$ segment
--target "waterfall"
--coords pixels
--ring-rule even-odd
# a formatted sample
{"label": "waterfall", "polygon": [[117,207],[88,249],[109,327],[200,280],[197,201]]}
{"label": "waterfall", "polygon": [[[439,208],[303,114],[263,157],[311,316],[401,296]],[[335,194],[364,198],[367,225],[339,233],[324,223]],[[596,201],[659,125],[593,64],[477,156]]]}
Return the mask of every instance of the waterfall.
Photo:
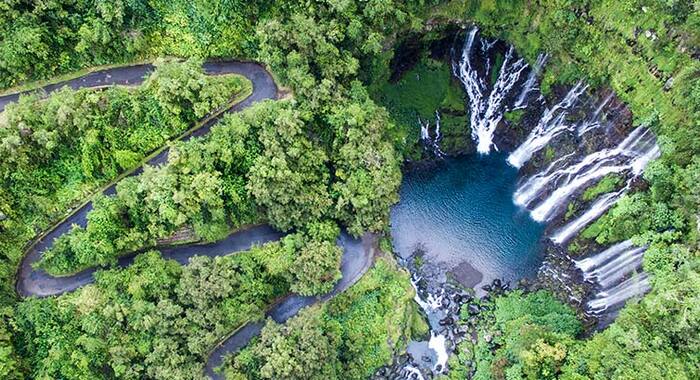
{"label": "waterfall", "polygon": [[[414,301],[421,307],[428,317],[430,326],[430,337],[427,343],[427,348],[433,352],[435,356],[435,360],[431,369],[435,374],[439,374],[446,370],[449,356],[447,341],[447,337],[444,332],[437,332],[439,326],[435,324],[436,320],[444,316],[440,311],[445,293],[443,288],[438,296],[428,293],[425,300],[421,299],[418,283],[422,278],[411,276],[411,283],[415,290]],[[410,372],[416,373],[410,369],[415,368],[409,364],[403,368]]]}
{"label": "waterfall", "polygon": [[[489,153],[493,144],[493,135],[508,106],[504,104],[504,100],[518,80],[521,74],[528,66],[524,59],[515,59],[514,47],[510,46],[506,53],[495,83],[489,91],[490,84],[488,80],[491,69],[490,59],[486,58],[485,71],[482,76],[478,71],[478,67],[472,61],[472,53],[479,28],[474,27],[467,36],[459,62],[453,65],[454,75],[459,78],[468,96],[468,104],[470,111],[470,119],[472,139],[477,143],[477,152],[484,154]],[[480,51],[483,56],[487,56],[495,45],[495,41],[491,42],[481,38]]]}
{"label": "waterfall", "polygon": [[529,74],[521,92],[515,104],[515,109],[525,108],[527,105],[527,100],[529,93],[533,90],[539,75],[540,75],[542,69],[546,62],[548,55],[543,53],[539,54],[536,62]]}
{"label": "waterfall", "polygon": [[607,106],[614,96],[612,92],[604,99],[599,103],[592,116],[578,126],[577,131],[579,138],[589,131],[597,128],[601,126],[602,124],[600,119],[600,115],[603,109]]}
{"label": "waterfall", "polygon": [[650,288],[648,276],[645,272],[640,275],[631,277],[608,291],[600,293],[596,298],[588,302],[589,313],[599,315],[608,310],[624,305],[624,302],[634,297],[640,296],[646,293]]}
{"label": "waterfall", "polygon": [[619,191],[605,194],[601,196],[581,215],[555,232],[551,239],[555,244],[562,244],[566,242],[582,229],[602,215],[625,194],[629,187],[627,186]]}
{"label": "waterfall", "polygon": [[436,120],[435,133],[434,131],[435,136],[431,139],[429,128],[430,130],[430,122],[426,120],[425,122],[418,118],[418,122],[420,126],[421,130],[421,141],[426,145],[424,146],[430,147],[433,152],[437,157],[442,157],[446,155],[441,149],[439,144],[442,136],[440,131],[441,125],[441,120],[440,115],[438,110],[435,110],[435,116]]}
{"label": "waterfall", "polygon": [[638,247],[628,240],[616,244],[597,254],[581,260],[575,261],[575,265],[582,271],[585,279],[594,282],[598,285],[599,290],[595,297],[587,303],[587,312],[594,315],[599,315],[624,304],[625,301],[633,297],[642,295],[650,289],[648,275],[645,273],[637,274],[641,269],[644,253],[647,247]]}
{"label": "waterfall", "polygon": [[524,142],[514,151],[508,156],[508,163],[515,167],[519,168],[532,157],[533,154],[541,149],[551,141],[551,139],[563,132],[572,130],[575,126],[567,124],[564,120],[569,110],[576,102],[579,97],[585,90],[587,86],[582,84],[582,82],[578,82],[574,87],[572,87],[564,98],[552,108],[546,110],[538,123],[529,134]]}
{"label": "waterfall", "polygon": [[552,182],[554,177],[562,175],[562,171],[555,171],[560,165],[574,154],[570,153],[554,161],[543,171],[537,174],[525,182],[522,186],[518,188],[514,194],[514,201],[517,205],[524,206],[529,205],[548,183]]}
{"label": "waterfall", "polygon": [[[617,147],[605,149],[587,155],[577,163],[554,170],[555,166],[551,165],[542,173],[534,176],[517,189],[514,198],[517,204],[528,205],[550,186],[556,185],[556,189],[538,205],[532,209],[531,216],[537,221],[547,221],[557,214],[565,203],[580,190],[591,183],[609,174],[630,171],[634,176],[639,175],[650,160],[658,157],[659,151],[652,133],[646,127],[638,127],[620,143]],[[608,198],[607,202],[601,202],[600,206],[611,201]],[[588,216],[594,215],[593,210]]]}

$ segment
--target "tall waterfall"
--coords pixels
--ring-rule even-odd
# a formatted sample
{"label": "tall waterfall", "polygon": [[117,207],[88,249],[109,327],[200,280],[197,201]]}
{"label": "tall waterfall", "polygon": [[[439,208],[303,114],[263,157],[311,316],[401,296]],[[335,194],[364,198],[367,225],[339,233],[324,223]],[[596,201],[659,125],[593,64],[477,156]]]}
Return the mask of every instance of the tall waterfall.
{"label": "tall waterfall", "polygon": [[538,123],[532,130],[523,143],[513,152],[508,156],[508,161],[513,167],[520,168],[527,161],[531,158],[533,154],[541,149],[551,141],[551,139],[565,131],[570,131],[576,127],[568,123],[565,119],[569,110],[575,105],[580,95],[586,90],[587,86],[579,82],[573,87],[562,100],[553,107],[545,111]]}
{"label": "tall waterfall", "polygon": [[[453,66],[454,75],[459,78],[469,98],[470,119],[472,138],[477,144],[477,152],[484,154],[489,153],[493,145],[493,136],[496,128],[506,111],[510,109],[505,100],[524,71],[528,66],[524,59],[516,59],[513,46],[510,46],[506,52],[495,83],[491,86],[488,79],[491,69],[491,62],[488,56],[496,43],[482,38],[478,47],[474,46],[479,28],[474,27],[467,36],[462,51],[460,59]],[[473,55],[478,48],[479,55],[487,57],[480,73],[479,66],[474,60]]]}
{"label": "tall waterfall", "polygon": [[[570,199],[574,195],[585,187],[604,177],[609,174],[616,173],[629,172],[635,176],[639,174],[650,160],[657,157],[659,153],[659,149],[655,142],[654,134],[644,127],[638,127],[620,143],[617,147],[600,150],[583,157],[580,161],[564,166],[557,166],[567,162],[562,158],[554,162],[542,172],[533,176],[517,189],[514,195],[514,200],[517,204],[528,206],[547,192],[551,188],[556,187],[543,200],[532,209],[531,216],[538,221],[547,221],[557,214]],[[602,214],[601,208],[610,207],[614,202],[615,196],[605,196],[600,198],[596,209],[585,214],[583,218],[570,225],[567,232],[559,238],[574,232],[594,218]]]}
{"label": "tall waterfall", "polygon": [[598,291],[594,298],[587,303],[587,313],[594,315],[599,315],[609,312],[615,312],[624,305],[624,302],[633,297],[642,295],[650,289],[648,274],[641,272],[643,257],[646,247],[638,247],[628,240],[614,245],[595,255],[575,262],[576,266],[583,272],[584,278],[597,284]]}

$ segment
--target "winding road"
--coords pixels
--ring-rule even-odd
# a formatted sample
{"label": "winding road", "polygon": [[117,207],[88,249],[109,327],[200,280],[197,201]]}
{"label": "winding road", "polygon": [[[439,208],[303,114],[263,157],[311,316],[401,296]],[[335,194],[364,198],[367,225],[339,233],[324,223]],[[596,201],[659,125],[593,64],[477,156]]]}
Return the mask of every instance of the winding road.
{"label": "winding road", "polygon": [[[21,297],[37,296],[42,297],[57,295],[74,290],[94,281],[95,267],[69,276],[55,277],[40,269],[34,269],[33,264],[39,261],[43,253],[52,246],[55,239],[69,231],[74,224],[84,227],[87,223],[87,215],[92,208],[91,200],[75,210],[66,218],[34,242],[27,251],[18,269],[16,289]],[[280,323],[284,322],[296,314],[303,308],[312,304],[328,300],[353,285],[372,266],[376,243],[376,236],[368,233],[361,239],[355,239],[343,232],[337,242],[344,248],[341,264],[342,278],[329,293],[316,297],[290,295],[269,309],[267,316]],[[244,76],[252,82],[254,92],[245,99],[213,117],[207,119],[201,127],[184,136],[183,140],[207,134],[215,123],[226,113],[240,111],[257,102],[278,97],[278,89],[270,73],[257,63],[234,61],[215,61],[205,63],[203,67],[208,75],[237,74]],[[187,264],[190,258],[197,255],[212,256],[221,256],[247,250],[253,246],[280,239],[284,235],[265,224],[237,231],[220,241],[207,244],[191,244],[158,249],[164,258],[174,260],[181,264]],[[95,71],[84,76],[41,88],[46,94],[66,86],[76,89],[83,88],[93,88],[114,85],[139,85],[154,68],[150,63]],[[251,322],[241,327],[215,347],[209,356],[205,368],[206,375],[215,379],[223,378],[213,370],[221,365],[224,356],[240,349],[262,330],[265,322]],[[167,161],[169,149],[164,150],[144,163],[157,166]],[[0,112],[4,111],[6,105],[18,100],[21,93],[0,96]],[[131,265],[138,252],[120,258],[117,265],[122,268]],[[112,184],[103,191],[107,195],[114,194],[116,185]],[[136,175],[144,171],[142,166],[128,175]]]}

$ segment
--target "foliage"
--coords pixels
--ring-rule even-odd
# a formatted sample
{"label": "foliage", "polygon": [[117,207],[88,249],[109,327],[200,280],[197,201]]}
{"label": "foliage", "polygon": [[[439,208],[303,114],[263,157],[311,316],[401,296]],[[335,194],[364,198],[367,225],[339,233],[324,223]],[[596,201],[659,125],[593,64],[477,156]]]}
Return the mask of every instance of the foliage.
{"label": "foliage", "polygon": [[260,148],[250,135],[265,107],[240,115],[227,116],[213,131],[207,139],[193,139],[174,146],[169,154],[167,164],[159,167],[146,167],[141,175],[124,179],[117,184],[115,196],[95,198],[93,209],[88,215],[86,228],[77,227],[57,239],[52,249],[44,254],[41,265],[53,273],[69,273],[89,266],[113,264],[119,255],[156,245],[158,240],[167,238],[184,228],[192,228],[195,239],[211,241],[224,237],[229,230],[258,219],[257,210],[245,189],[245,179]]}
{"label": "foliage", "polygon": [[156,251],[138,256],[131,267],[98,272],[95,284],[55,298],[25,300],[19,304],[16,317],[18,346],[31,368],[31,378],[110,378],[199,379],[203,365],[211,347],[230,331],[251,318],[260,318],[270,301],[289,291],[288,275],[291,268],[283,266],[284,248],[281,243],[271,243],[248,252],[222,257],[194,257],[187,266],[182,267],[175,262],[162,259]]}
{"label": "foliage", "polygon": [[449,67],[445,62],[424,58],[413,67],[407,71],[395,82],[390,82],[388,78],[384,78],[370,85],[370,91],[375,101],[386,108],[390,116],[397,125],[395,140],[398,148],[405,154],[410,154],[412,149],[416,149],[420,138],[419,120],[430,123],[434,128],[437,111],[441,116],[441,131],[443,138],[441,145],[447,152],[461,152],[466,150],[471,140],[468,128],[463,127],[468,123],[468,119],[465,115],[466,104],[463,98],[463,91],[453,78]]}
{"label": "foliage", "polygon": [[385,112],[370,100],[365,90],[356,81],[353,85],[352,96],[348,103],[335,106],[330,116],[330,124],[335,130],[333,161],[336,179],[332,188],[336,199],[336,215],[348,228],[349,232],[357,236],[366,231],[381,231],[389,224],[389,207],[398,201],[398,189],[401,181],[400,162],[388,136],[391,125]]}
{"label": "foliage", "polygon": [[593,186],[590,187],[585,190],[582,196],[583,201],[590,201],[594,199],[598,196],[602,194],[609,193],[617,189],[622,183],[622,178],[618,175],[612,174],[606,176]]}
{"label": "foliage", "polygon": [[694,379],[700,376],[700,311],[698,307],[700,299],[700,278],[697,257],[685,256],[675,272],[665,276],[658,274],[654,281],[654,290],[639,302],[625,308],[613,325],[580,345],[570,357],[564,371],[563,379],[599,379],[622,378],[665,379]]}
{"label": "foliage", "polygon": [[263,125],[258,136],[264,152],[256,159],[251,171],[247,187],[257,204],[264,208],[269,222],[280,230],[285,230],[321,220],[332,203],[328,189],[330,177],[327,166],[327,154],[304,135],[304,117],[299,111],[287,106],[278,108],[278,112],[270,122]]}
{"label": "foliage", "polygon": [[38,5],[11,0],[0,5],[0,72],[0,87],[4,88],[28,80],[45,78],[89,66],[131,61],[139,58],[169,55],[184,57],[254,57],[256,44],[255,35],[249,31],[254,28],[256,20],[267,18],[284,8],[286,2],[229,0],[203,1],[120,0],[116,1],[90,0],[76,2],[71,0],[51,0]]}
{"label": "foliage", "polygon": [[[545,291],[524,294],[520,291],[514,291],[495,299],[493,310],[481,316],[485,322],[480,325],[479,339],[477,345],[470,350],[468,341],[463,343],[458,348],[459,353],[457,361],[451,361],[458,374],[467,360],[474,360],[476,364],[475,379],[507,378],[512,379],[554,379],[559,375],[571,348],[574,344],[574,338],[581,332],[582,327],[573,310],[555,299],[551,294]],[[474,358],[463,354],[473,352]],[[469,318],[465,313],[464,318]]]}
{"label": "foliage", "polygon": [[[242,351],[225,366],[226,378],[272,379],[280,378],[299,379],[315,378],[330,379],[364,379],[371,375],[378,367],[389,363],[397,349],[410,337],[414,312],[411,301],[412,291],[407,275],[398,270],[392,259],[378,259],[375,266],[355,285],[328,303],[301,313],[283,325],[278,325],[271,321],[267,323],[260,340]],[[312,363],[314,358],[324,358]],[[315,341],[319,347],[311,347]]]}

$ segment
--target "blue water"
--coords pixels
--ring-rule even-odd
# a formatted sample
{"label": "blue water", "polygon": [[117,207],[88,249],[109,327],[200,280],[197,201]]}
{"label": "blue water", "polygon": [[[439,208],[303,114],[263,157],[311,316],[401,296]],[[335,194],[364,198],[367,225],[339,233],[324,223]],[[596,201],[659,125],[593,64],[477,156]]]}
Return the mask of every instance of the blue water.
{"label": "blue water", "polygon": [[521,278],[534,276],[541,261],[541,247],[539,243],[545,226],[534,222],[525,210],[513,204],[512,198],[517,179],[517,170],[507,165],[504,154],[493,153],[485,156],[472,155],[459,158],[448,159],[433,168],[414,170],[405,174],[400,192],[401,200],[392,210],[391,220],[394,248],[401,257],[410,256],[420,245],[425,251],[425,261],[441,266],[446,271],[452,270],[465,261],[485,276],[482,283],[497,278],[503,278],[514,282]]}

